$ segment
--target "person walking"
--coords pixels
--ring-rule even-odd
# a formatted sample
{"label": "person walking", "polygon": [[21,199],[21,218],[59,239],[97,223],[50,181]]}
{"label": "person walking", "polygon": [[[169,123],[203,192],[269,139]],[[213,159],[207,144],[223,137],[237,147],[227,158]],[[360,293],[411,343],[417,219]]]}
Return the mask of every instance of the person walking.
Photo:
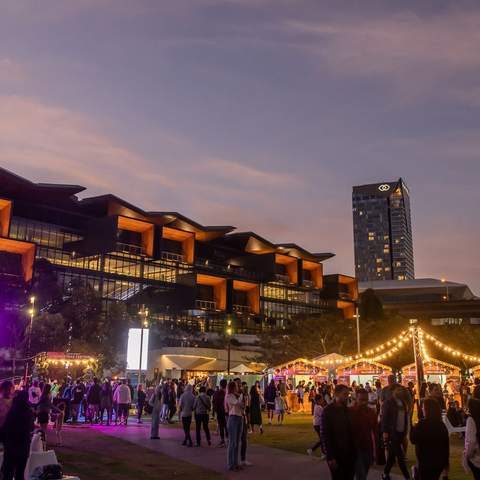
{"label": "person walking", "polygon": [[252,466],[252,463],[246,460],[246,456],[248,443],[248,438],[247,434],[249,431],[249,426],[250,412],[251,400],[249,395],[248,386],[246,382],[241,382],[239,378],[236,379],[238,385],[242,392],[244,401],[243,418],[243,423],[241,435],[240,440],[240,466],[244,467],[247,466]]}
{"label": "person walking", "polygon": [[146,394],[145,392],[142,384],[139,384],[137,390],[137,423],[140,424],[142,423],[142,417],[146,399]]}
{"label": "person walking", "polygon": [[376,448],[376,441],[378,430],[377,414],[373,409],[369,407],[369,397],[367,389],[359,388],[356,393],[356,404],[349,410],[352,432],[356,451],[355,474],[356,480],[366,480],[368,476],[368,472],[374,461]]}
{"label": "person walking", "polygon": [[385,401],[382,407],[381,428],[384,444],[387,449],[387,457],[382,478],[385,480],[390,480],[390,472],[396,460],[405,479],[409,479],[410,475],[407,468],[405,455],[404,442],[408,432],[409,418],[409,411],[408,404],[404,401],[402,387],[399,385],[392,389],[392,396]]}
{"label": "person walking", "polygon": [[283,425],[284,418],[287,407],[285,398],[281,395],[280,391],[277,391],[276,394],[274,405],[275,410],[274,411],[277,416],[277,423],[279,426]]}
{"label": "person walking", "polygon": [[100,409],[99,414],[100,424],[104,425],[103,424],[103,417],[104,411],[106,411],[107,417],[107,421],[106,425],[109,426],[112,420],[113,398],[113,394],[111,384],[108,378],[106,378],[100,389]]}
{"label": "person walking", "polygon": [[71,402],[71,409],[72,423],[77,423],[80,411],[80,406],[83,400],[85,392],[85,387],[81,381],[77,378],[76,383],[72,388],[70,394]]}
{"label": "person walking", "polygon": [[101,393],[101,388],[98,382],[98,378],[94,377],[92,383],[89,387],[86,394],[87,407],[88,411],[88,417],[91,424],[98,422],[99,413],[100,409]]}
{"label": "person walking", "polygon": [[268,423],[270,425],[272,424],[275,408],[275,399],[277,394],[277,390],[273,377],[270,382],[265,389],[264,395],[264,399],[266,404]]}
{"label": "person walking", "polygon": [[31,386],[29,387],[28,392],[28,396],[29,404],[35,409],[40,399],[41,394],[43,390],[39,387],[39,383],[38,380],[34,380]]}
{"label": "person walking", "polygon": [[211,403],[210,399],[206,393],[206,387],[202,386],[199,390],[199,395],[194,399],[193,408],[195,414],[196,434],[196,447],[201,447],[201,428],[203,427],[207,442],[210,447],[211,443],[211,440],[208,422],[209,422],[209,416],[211,408]]}
{"label": "person walking", "polygon": [[182,424],[184,432],[184,440],[181,445],[185,446],[192,447],[192,441],[190,431],[192,419],[192,415],[194,404],[196,398],[193,392],[192,385],[188,384],[185,388],[184,391],[180,397],[178,406],[179,414]]}
{"label": "person walking", "polygon": [[159,427],[161,418],[162,400],[162,385],[158,384],[152,396],[149,400],[149,404],[152,408],[152,414],[151,427],[150,440],[159,440]]}
{"label": "person walking", "polygon": [[353,441],[352,430],[347,406],[350,392],[346,385],[336,384],[334,391],[334,398],[333,402],[324,408],[321,418],[321,427],[320,432],[322,444],[322,449],[325,454],[330,471],[332,480],[353,480],[355,472],[355,450]]}
{"label": "person walking", "polygon": [[9,380],[4,380],[0,385],[0,430],[3,425],[10,410],[12,405],[14,394],[14,384]]}
{"label": "person walking", "polygon": [[472,397],[468,402],[469,415],[467,419],[465,436],[464,459],[464,466],[466,471],[472,473],[475,480],[480,480],[480,400]]}
{"label": "person walking", "polygon": [[227,426],[229,442],[228,443],[228,470],[235,471],[240,469],[238,458],[239,454],[240,440],[242,431],[244,410],[244,403],[243,396],[236,382],[230,381],[227,388],[227,394],[225,398],[225,409],[228,416]]}
{"label": "person walking", "polygon": [[52,408],[51,385],[45,382],[41,396],[37,405],[37,417],[40,428],[44,434],[46,441],[47,436],[47,432],[49,419]]}
{"label": "person walking", "polygon": [[131,392],[130,388],[127,384],[126,380],[124,378],[121,383],[115,391],[114,396],[114,402],[116,402],[118,406],[118,417],[121,425],[123,421],[123,425],[127,426],[129,413],[130,404],[132,403]]}
{"label": "person walking", "polygon": [[321,438],[320,430],[321,424],[321,418],[324,406],[323,395],[317,394],[314,401],[313,424],[313,428],[318,437],[318,441],[310,448],[307,449],[307,454],[312,455],[314,451],[322,445]]}
{"label": "person walking", "polygon": [[29,394],[25,391],[19,391],[13,400],[11,408],[7,415],[2,430],[4,450],[3,464],[1,470],[3,474],[3,480],[19,480],[24,478],[24,474],[30,451],[31,433],[34,427],[34,416],[31,408],[29,404]]}
{"label": "person walking", "polygon": [[257,380],[250,390],[250,398],[249,423],[251,427],[253,434],[255,425],[259,426],[260,433],[263,434],[262,416],[261,409],[261,405],[264,401],[260,388],[260,384]]}
{"label": "person walking", "polygon": [[226,420],[225,401],[227,382],[226,378],[220,381],[220,388],[214,393],[212,401],[213,407],[216,413],[216,417],[218,426],[218,431],[220,436],[220,440],[219,447],[225,447],[226,430],[226,426],[227,418]]}
{"label": "person walking", "polygon": [[433,399],[425,399],[422,406],[423,410],[423,418],[415,425],[411,428],[410,435],[410,441],[415,447],[417,462],[416,468],[417,472],[416,479],[421,480],[438,480],[442,474],[443,471],[448,469],[449,465],[449,436],[448,431],[442,419],[442,413],[439,403]]}

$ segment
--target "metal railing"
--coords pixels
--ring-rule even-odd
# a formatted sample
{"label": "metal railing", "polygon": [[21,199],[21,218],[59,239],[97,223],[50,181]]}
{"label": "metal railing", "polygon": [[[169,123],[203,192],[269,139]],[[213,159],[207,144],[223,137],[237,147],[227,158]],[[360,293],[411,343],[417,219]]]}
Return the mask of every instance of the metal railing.
{"label": "metal railing", "polygon": [[123,243],[124,242],[117,242],[117,251],[127,253],[132,255],[136,255],[140,256],[145,255],[145,252],[143,247],[138,245]]}
{"label": "metal railing", "polygon": [[288,275],[280,274],[275,274],[275,280],[279,282],[286,283],[292,283],[290,282],[290,278]]}
{"label": "metal railing", "polygon": [[212,311],[216,310],[216,303],[215,301],[203,300],[195,300],[195,304],[196,308],[203,310]]}
{"label": "metal railing", "polygon": [[164,252],[161,252],[161,258],[164,260],[179,262],[183,263],[185,262],[184,255],[176,253],[166,251],[162,251]]}
{"label": "metal railing", "polygon": [[235,305],[235,303],[232,307],[233,312],[243,314],[247,314],[251,313],[251,309],[250,306],[246,305]]}

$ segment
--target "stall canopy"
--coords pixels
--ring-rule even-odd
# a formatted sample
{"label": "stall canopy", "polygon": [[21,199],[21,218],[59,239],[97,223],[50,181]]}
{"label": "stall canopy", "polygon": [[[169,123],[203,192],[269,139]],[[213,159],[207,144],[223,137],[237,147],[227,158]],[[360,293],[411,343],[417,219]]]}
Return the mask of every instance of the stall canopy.
{"label": "stall canopy", "polygon": [[296,377],[300,376],[311,377],[328,377],[328,372],[327,368],[316,364],[316,362],[301,358],[296,359],[274,367],[268,371],[275,376],[288,377]]}
{"label": "stall canopy", "polygon": [[331,353],[329,354],[324,354],[316,357],[312,360],[313,362],[323,366],[324,365],[331,365],[329,366],[343,364],[346,362],[346,357],[337,353]]}
{"label": "stall canopy", "polygon": [[384,383],[388,375],[392,374],[392,368],[372,360],[356,360],[356,361],[345,363],[337,368],[338,380],[344,383],[349,383],[355,381],[362,384],[368,382],[378,379]]}
{"label": "stall canopy", "polygon": [[[428,381],[428,376],[456,377],[460,377],[460,368],[454,365],[436,359],[432,359],[424,362],[424,374]],[[402,368],[402,377],[411,377],[415,378],[415,363],[410,363],[412,364],[407,365]]]}

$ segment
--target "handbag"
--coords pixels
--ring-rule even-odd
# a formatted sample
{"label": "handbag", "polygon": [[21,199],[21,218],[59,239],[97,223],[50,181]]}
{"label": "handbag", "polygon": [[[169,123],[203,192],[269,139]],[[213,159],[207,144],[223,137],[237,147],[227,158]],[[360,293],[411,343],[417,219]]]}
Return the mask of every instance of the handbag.
{"label": "handbag", "polygon": [[63,476],[63,472],[61,466],[58,464],[50,464],[48,465],[40,466],[36,468],[31,476],[31,480],[61,480]]}

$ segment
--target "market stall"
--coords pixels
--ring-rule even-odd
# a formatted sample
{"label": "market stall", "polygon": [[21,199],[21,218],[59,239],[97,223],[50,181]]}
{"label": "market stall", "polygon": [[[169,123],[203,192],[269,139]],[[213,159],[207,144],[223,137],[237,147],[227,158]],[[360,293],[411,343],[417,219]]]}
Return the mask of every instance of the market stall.
{"label": "market stall", "polygon": [[368,382],[373,385],[377,380],[381,381],[382,385],[386,384],[388,375],[392,375],[392,368],[372,360],[357,360],[339,366],[337,369],[337,378],[340,383],[350,385],[355,382],[359,385],[364,385]]}
{"label": "market stall", "polygon": [[78,378],[84,376],[93,376],[93,372],[97,369],[98,360],[95,356],[77,353],[57,352],[42,352],[34,357],[34,371],[35,375],[59,380],[68,376],[74,378]]}
{"label": "market stall", "polygon": [[478,365],[476,366],[471,368],[471,372],[472,372],[474,378],[480,378],[480,365]]}
{"label": "market stall", "polygon": [[319,365],[315,362],[303,358],[299,358],[268,369],[268,380],[274,379],[277,385],[280,381],[288,386],[287,396],[286,400],[289,409],[293,411],[297,411],[299,407],[296,391],[297,386],[302,382],[306,385],[310,382],[313,384],[319,382],[325,382],[328,378],[328,370],[326,367]]}
{"label": "market stall", "polygon": [[[454,365],[436,359],[432,359],[424,362],[424,377],[426,382],[437,383],[443,386],[447,383],[450,384],[454,392],[458,392],[461,378],[460,373],[460,368]],[[401,371],[402,373],[402,380],[405,384],[411,381],[416,383],[416,378],[415,363],[404,366]]]}

